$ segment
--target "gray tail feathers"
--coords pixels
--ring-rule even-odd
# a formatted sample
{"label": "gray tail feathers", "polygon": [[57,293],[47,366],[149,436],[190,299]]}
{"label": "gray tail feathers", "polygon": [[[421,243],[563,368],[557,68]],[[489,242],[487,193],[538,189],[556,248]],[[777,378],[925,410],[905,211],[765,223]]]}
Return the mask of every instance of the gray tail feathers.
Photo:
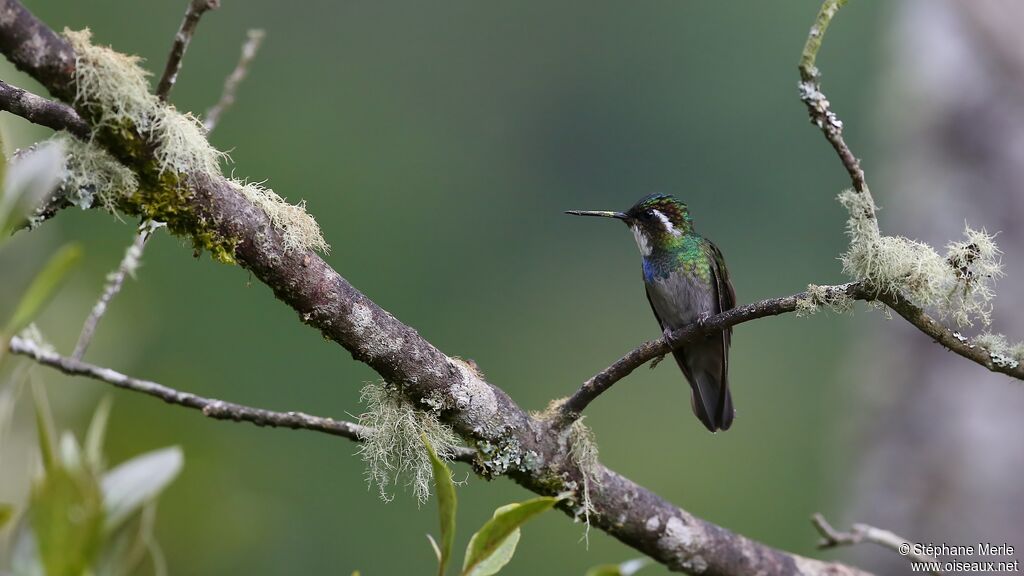
{"label": "gray tail feathers", "polygon": [[707,370],[700,366],[691,367],[686,365],[684,354],[676,353],[676,359],[690,384],[692,391],[691,401],[693,412],[709,431],[727,430],[732,426],[734,415],[734,409],[725,374],[716,374],[717,370]]}

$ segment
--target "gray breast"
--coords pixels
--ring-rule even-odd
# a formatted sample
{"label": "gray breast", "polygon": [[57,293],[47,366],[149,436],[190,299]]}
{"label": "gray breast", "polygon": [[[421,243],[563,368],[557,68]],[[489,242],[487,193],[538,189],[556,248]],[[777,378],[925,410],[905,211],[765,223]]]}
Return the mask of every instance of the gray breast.
{"label": "gray breast", "polygon": [[717,313],[717,304],[712,288],[704,283],[700,278],[681,272],[676,272],[665,278],[656,278],[648,287],[648,293],[653,307],[664,325],[673,328],[678,328],[695,321],[700,314],[711,315]]}

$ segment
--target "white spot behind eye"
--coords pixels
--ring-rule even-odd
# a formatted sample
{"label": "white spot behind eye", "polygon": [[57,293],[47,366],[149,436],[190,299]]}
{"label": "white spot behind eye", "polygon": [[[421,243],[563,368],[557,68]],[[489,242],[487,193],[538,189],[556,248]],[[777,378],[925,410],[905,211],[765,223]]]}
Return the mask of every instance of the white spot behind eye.
{"label": "white spot behind eye", "polygon": [[656,210],[652,210],[653,214],[660,220],[664,227],[667,232],[675,236],[680,236],[681,232],[677,230],[667,216],[660,211],[655,209]]}

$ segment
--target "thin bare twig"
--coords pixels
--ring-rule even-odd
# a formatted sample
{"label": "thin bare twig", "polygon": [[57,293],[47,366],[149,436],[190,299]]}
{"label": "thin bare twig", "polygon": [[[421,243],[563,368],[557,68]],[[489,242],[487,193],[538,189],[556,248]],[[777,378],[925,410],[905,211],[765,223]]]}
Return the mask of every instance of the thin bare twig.
{"label": "thin bare twig", "polygon": [[[801,55],[799,67],[801,78],[799,85],[800,98],[807,107],[811,122],[819,128],[836,151],[850,176],[854,189],[858,192],[870,195],[864,173],[857,158],[848,147],[842,135],[843,123],[830,108],[830,103],[821,89],[820,73],[816,65],[816,58],[826,30],[837,12],[845,4],[847,0],[825,0],[821,7],[814,23],[811,28]],[[875,217],[872,209],[870,216]]]}
{"label": "thin bare twig", "polygon": [[90,131],[89,127],[70,106],[59,102],[52,101],[2,81],[0,81],[0,108],[16,115],[20,116],[33,123],[48,127],[54,130],[66,130],[80,138],[87,138]]}
{"label": "thin bare twig", "polygon": [[[929,556],[915,553],[913,545],[908,540],[889,531],[864,524],[854,524],[850,531],[842,532],[835,529],[829,524],[822,514],[817,513],[812,516],[811,522],[822,537],[818,544],[818,549],[827,549],[837,547],[854,545],[866,542],[881,546],[896,552],[910,561],[925,565],[937,562],[936,558]],[[928,570],[930,574],[941,576],[940,572],[933,570]]]}
{"label": "thin bare twig", "polygon": [[258,50],[265,36],[265,31],[258,29],[250,29],[247,34],[247,41],[243,44],[240,58],[235,68],[225,81],[222,94],[218,102],[207,111],[203,122],[207,132],[212,132],[218,123],[222,114],[234,104],[238,87],[248,74],[248,69]]}
{"label": "thin bare twig", "polygon": [[71,358],[81,361],[95,333],[96,326],[105,313],[110,302],[119,292],[127,275],[133,276],[141,261],[141,257],[146,244],[154,231],[163,224],[151,221],[144,221],[140,226],[131,245],[126,249],[125,254],[118,268],[109,274],[103,291],[84,323],[73,353]]}
{"label": "thin bare twig", "polygon": [[156,95],[162,100],[166,101],[170,91],[175,83],[182,64],[182,60],[190,43],[195,30],[203,14],[210,10],[219,8],[220,0],[190,0],[187,7],[186,12],[175,38],[162,76],[158,84]]}
{"label": "thin bare twig", "polygon": [[[28,357],[40,364],[56,369],[66,375],[83,376],[125,389],[159,398],[168,403],[198,410],[205,416],[213,419],[246,422],[261,426],[311,430],[345,438],[359,442],[363,441],[373,429],[355,423],[296,412],[277,412],[205,397],[181,391],[150,381],[133,378],[108,368],[97,366],[41,348],[33,342],[16,336],[9,341],[9,350],[14,354]],[[455,460],[471,463],[475,457],[475,450],[462,447],[456,450]]]}
{"label": "thin bare twig", "polygon": [[[745,322],[769,316],[773,316],[796,311],[799,301],[815,297],[806,291],[790,296],[768,299],[731,309],[710,317],[701,323],[694,323],[673,331],[670,337],[671,345],[663,338],[644,343],[589,379],[569,398],[560,405],[559,412],[564,425],[577,419],[585,408],[595,399],[617,382],[645,363],[668,353],[706,334],[720,332],[726,328]],[[847,284],[819,287],[826,301],[837,301],[841,299],[872,300],[875,294],[860,282],[852,282]]]}

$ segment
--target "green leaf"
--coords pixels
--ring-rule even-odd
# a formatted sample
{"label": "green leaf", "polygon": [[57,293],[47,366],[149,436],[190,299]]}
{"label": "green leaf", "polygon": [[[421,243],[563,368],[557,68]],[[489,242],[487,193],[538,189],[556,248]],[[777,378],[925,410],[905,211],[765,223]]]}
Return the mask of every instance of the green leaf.
{"label": "green leaf", "polygon": [[179,447],[175,446],[146,453],[121,464],[104,475],[102,481],[103,500],[106,513],[106,530],[109,534],[133,514],[158,495],[177,477],[183,467],[183,453]]}
{"label": "green leaf", "polygon": [[33,395],[33,401],[36,419],[36,423],[39,445],[43,467],[47,471],[53,469],[56,463],[56,453],[54,439],[56,432],[46,393],[42,385],[34,381],[31,386]]}
{"label": "green leaf", "polygon": [[[6,524],[14,515],[15,509],[13,505],[5,503],[0,503],[0,529],[2,529]],[[2,146],[1,142],[0,146]]]}
{"label": "green leaf", "polygon": [[94,413],[87,430],[84,449],[86,462],[94,471],[99,472],[104,468],[103,445],[112,403],[112,396],[106,395],[99,403]]}
{"label": "green leaf", "polygon": [[441,542],[439,549],[439,576],[444,576],[450,559],[454,541],[456,520],[457,500],[451,470],[437,455],[424,433],[420,435],[430,458],[433,470],[433,475],[439,510]]}
{"label": "green leaf", "polygon": [[83,468],[72,470],[58,465],[48,470],[43,479],[33,488],[29,512],[39,556],[47,574],[75,576],[85,573],[92,565],[102,539],[103,517],[102,498],[97,481],[88,470]]}
{"label": "green leaf", "polygon": [[[561,499],[550,497],[540,497],[520,503],[511,504],[498,508],[491,519],[472,537],[467,547],[463,570],[463,576],[488,576],[497,572],[512,558],[519,535],[519,527],[529,520],[553,507]],[[505,544],[511,539],[512,544]],[[493,557],[493,561],[487,561]]]}
{"label": "green leaf", "polygon": [[589,569],[584,576],[631,576],[645,567],[651,564],[650,558],[638,558],[626,561],[620,564],[612,564],[596,566]]}
{"label": "green leaf", "polygon": [[54,293],[72,267],[80,260],[82,251],[79,245],[72,243],[64,246],[57,251],[32,281],[22,296],[3,332],[9,335],[16,334],[32,321]]}
{"label": "green leaf", "polygon": [[477,564],[471,571],[467,573],[470,576],[487,576],[495,574],[501,570],[505,565],[509,563],[515,552],[516,548],[521,536],[521,530],[517,528],[504,539],[495,551],[489,556]]}

